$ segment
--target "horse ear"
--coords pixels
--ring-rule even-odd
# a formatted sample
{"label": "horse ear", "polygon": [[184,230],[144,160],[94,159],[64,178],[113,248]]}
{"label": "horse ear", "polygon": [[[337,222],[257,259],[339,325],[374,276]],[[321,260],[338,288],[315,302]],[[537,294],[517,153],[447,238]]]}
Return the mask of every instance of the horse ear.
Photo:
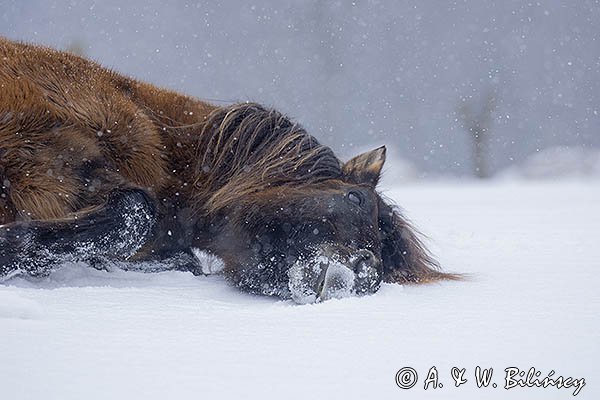
{"label": "horse ear", "polygon": [[375,187],[380,177],[381,171],[385,161],[386,155],[386,150],[385,146],[381,146],[381,147],[359,155],[346,162],[343,166],[344,175],[353,182],[359,184],[368,184]]}

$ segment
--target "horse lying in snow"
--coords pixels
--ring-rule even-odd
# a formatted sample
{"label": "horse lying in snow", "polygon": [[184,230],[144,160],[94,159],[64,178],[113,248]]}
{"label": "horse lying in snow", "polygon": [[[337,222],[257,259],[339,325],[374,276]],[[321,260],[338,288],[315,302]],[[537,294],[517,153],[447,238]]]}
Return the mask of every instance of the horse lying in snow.
{"label": "horse lying in snow", "polygon": [[342,163],[332,152],[281,113],[250,102],[219,107],[122,76],[90,61],[65,52],[0,39],[0,276],[44,275],[65,261],[84,261],[94,266],[113,261],[175,260],[175,268],[199,273],[203,270],[191,250],[200,249],[223,259],[225,277],[245,291],[308,302],[377,291],[382,281],[403,283],[455,278],[440,271],[409,223],[375,191],[385,157],[384,146]]}

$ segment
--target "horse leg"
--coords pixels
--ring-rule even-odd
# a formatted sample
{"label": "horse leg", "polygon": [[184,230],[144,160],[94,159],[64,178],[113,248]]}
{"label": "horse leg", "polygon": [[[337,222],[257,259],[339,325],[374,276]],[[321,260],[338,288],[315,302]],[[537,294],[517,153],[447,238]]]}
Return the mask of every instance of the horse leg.
{"label": "horse leg", "polygon": [[36,220],[25,222],[16,222],[0,226],[0,278],[23,273],[33,276],[44,276],[59,264],[69,261],[93,261],[99,259],[116,260],[126,260],[137,252],[151,235],[156,218],[156,208],[152,199],[141,189],[118,189],[111,192],[105,205],[88,211],[73,214],[66,218],[54,220]]}

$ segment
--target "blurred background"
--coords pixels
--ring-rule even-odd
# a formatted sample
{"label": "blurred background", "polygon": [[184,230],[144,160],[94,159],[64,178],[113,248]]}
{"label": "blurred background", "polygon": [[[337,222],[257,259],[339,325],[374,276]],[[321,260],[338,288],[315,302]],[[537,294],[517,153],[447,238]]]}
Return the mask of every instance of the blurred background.
{"label": "blurred background", "polygon": [[0,34],[9,38],[40,43],[82,54],[125,74],[220,104],[250,100],[270,105],[288,114],[343,158],[386,143],[392,160],[386,174],[394,180],[431,179],[450,176],[462,179],[514,176],[533,177],[578,176],[600,176],[600,2],[591,0],[517,1],[430,1],[360,0],[356,1],[292,0],[217,1],[113,0],[96,1],[0,0]]}

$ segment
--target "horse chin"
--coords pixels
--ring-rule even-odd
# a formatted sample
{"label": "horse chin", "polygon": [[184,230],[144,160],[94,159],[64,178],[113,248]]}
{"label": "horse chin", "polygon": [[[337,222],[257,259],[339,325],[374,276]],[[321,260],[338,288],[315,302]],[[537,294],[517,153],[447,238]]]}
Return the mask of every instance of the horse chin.
{"label": "horse chin", "polygon": [[378,270],[372,265],[367,265],[359,260],[360,256],[351,255],[343,257],[336,253],[332,253],[328,247],[319,251],[308,259],[300,259],[293,264],[288,271],[289,282],[288,287],[292,300],[299,304],[305,304],[316,303],[331,299],[338,299],[372,293],[378,290],[380,282]]}

